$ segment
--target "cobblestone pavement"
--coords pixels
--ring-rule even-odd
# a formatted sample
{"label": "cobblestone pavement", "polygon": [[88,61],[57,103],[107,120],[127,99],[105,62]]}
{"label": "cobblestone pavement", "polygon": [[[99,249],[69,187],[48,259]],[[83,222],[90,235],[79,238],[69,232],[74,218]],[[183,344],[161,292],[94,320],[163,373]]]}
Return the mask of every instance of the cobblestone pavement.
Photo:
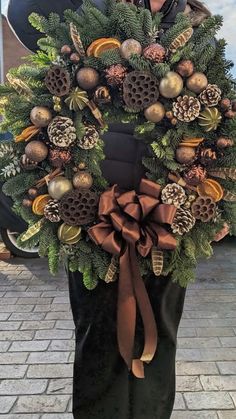
{"label": "cobblestone pavement", "polygon": [[[71,419],[72,367],[74,343],[73,325],[68,298],[67,280],[63,271],[55,278],[49,277],[45,260],[28,261],[15,258],[10,263],[0,262],[0,419]],[[177,393],[175,409],[171,419],[236,419],[236,265],[236,250],[233,240],[215,247],[215,257],[206,263],[200,264],[198,271],[198,281],[188,289],[184,313],[179,332],[177,363]]]}

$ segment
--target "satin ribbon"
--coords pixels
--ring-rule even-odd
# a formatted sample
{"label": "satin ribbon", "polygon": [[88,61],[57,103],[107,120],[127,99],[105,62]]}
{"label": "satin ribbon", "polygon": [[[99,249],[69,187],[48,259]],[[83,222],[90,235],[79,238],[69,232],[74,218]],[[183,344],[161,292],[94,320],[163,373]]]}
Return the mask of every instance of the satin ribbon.
{"label": "satin ribbon", "polygon": [[[128,367],[136,377],[143,378],[144,374],[143,362],[149,363],[154,357],[157,346],[157,327],[151,304],[143,281],[141,277],[137,256],[139,254],[143,257],[147,257],[154,245],[162,250],[173,250],[176,246],[176,241],[172,234],[168,232],[162,224],[172,224],[176,211],[174,205],[160,204],[160,198],[161,186],[147,179],[141,179],[139,194],[134,191],[122,193],[116,184],[101,195],[99,205],[99,217],[100,223],[92,227],[88,231],[90,238],[98,245],[108,252],[119,257],[120,270],[119,275],[117,321],[117,336],[120,353]],[[137,304],[143,321],[145,342],[143,352],[140,359],[133,360],[133,355],[135,335]]]}

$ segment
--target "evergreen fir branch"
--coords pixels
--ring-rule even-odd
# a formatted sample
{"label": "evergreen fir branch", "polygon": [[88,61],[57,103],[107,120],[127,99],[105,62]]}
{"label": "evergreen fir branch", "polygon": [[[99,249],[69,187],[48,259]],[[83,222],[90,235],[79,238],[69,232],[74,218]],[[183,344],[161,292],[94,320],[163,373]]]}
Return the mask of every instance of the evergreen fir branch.
{"label": "evergreen fir branch", "polygon": [[68,9],[64,11],[64,17],[65,21],[68,25],[71,23],[72,23],[76,26],[79,31],[82,30],[85,23],[83,15],[78,13],[77,11],[74,11],[70,9]]}
{"label": "evergreen fir branch", "polygon": [[98,280],[97,275],[91,268],[86,268],[83,272],[83,282],[86,288],[91,291],[95,289],[98,284]]}
{"label": "evergreen fir branch", "polygon": [[35,182],[39,177],[38,173],[34,173],[30,172],[32,173],[22,173],[6,181],[2,188],[3,193],[8,196],[13,197],[11,198],[15,199],[20,195],[24,194]]}
{"label": "evergreen fir branch", "polygon": [[114,49],[110,50],[109,50],[101,54],[99,58],[102,65],[104,69],[110,66],[115,64],[119,64],[123,62],[123,60],[120,54],[120,52],[119,48]]}
{"label": "evergreen fir branch", "polygon": [[222,16],[216,15],[217,16],[212,16],[208,18],[195,30],[193,35],[192,37],[192,41],[195,45],[199,45],[200,43],[204,42],[206,46],[208,41],[214,38],[216,34],[221,28],[223,23],[223,19]]}
{"label": "evergreen fir branch", "polygon": [[142,19],[143,21],[142,26],[145,37],[147,37],[148,38],[153,29],[153,21],[151,12],[147,9],[143,8],[145,9],[142,9]]}
{"label": "evergreen fir branch", "polygon": [[223,211],[224,209],[224,219],[228,224],[230,227],[230,234],[236,236],[236,203],[234,202],[224,202]]}
{"label": "evergreen fir branch", "polygon": [[169,64],[165,63],[157,63],[159,64],[152,65],[151,68],[151,72],[159,79],[163,78],[170,70],[170,68]]}
{"label": "evergreen fir branch", "polygon": [[150,62],[143,57],[136,54],[132,54],[130,58],[128,60],[129,63],[132,68],[137,71],[150,71]]}
{"label": "evergreen fir branch", "polygon": [[40,15],[36,13],[31,13],[28,19],[30,23],[33,27],[34,28],[38,31],[42,33],[47,33],[49,25],[48,26],[48,21],[45,17]]}
{"label": "evergreen fir branch", "polygon": [[190,27],[191,27],[191,24],[189,18],[185,15],[181,13],[179,13],[176,18],[175,24],[169,29],[168,29],[164,35],[161,40],[162,45],[167,49],[168,49],[173,41],[184,31]]}
{"label": "evergreen fir branch", "polygon": [[111,15],[115,12],[116,4],[116,0],[105,0],[105,6],[104,11],[105,15],[109,17]]}
{"label": "evergreen fir branch", "polygon": [[130,38],[133,38],[142,43],[145,42],[145,36],[143,31],[140,26],[138,17],[137,8],[127,4],[123,3],[117,3],[116,9],[110,18],[110,23],[112,28],[119,38],[123,41]]}

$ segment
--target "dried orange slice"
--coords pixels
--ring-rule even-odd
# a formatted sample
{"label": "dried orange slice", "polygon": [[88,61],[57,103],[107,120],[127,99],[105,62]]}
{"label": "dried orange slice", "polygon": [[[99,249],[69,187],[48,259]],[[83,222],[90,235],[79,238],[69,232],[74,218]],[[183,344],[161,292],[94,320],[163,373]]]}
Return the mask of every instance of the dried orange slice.
{"label": "dried orange slice", "polygon": [[195,148],[199,146],[199,143],[184,142],[182,142],[178,145],[180,146],[191,147]]}
{"label": "dried orange slice", "polygon": [[87,56],[92,56],[94,53],[95,48],[101,43],[109,39],[110,38],[101,38],[97,39],[90,44],[86,52],[87,54]]}
{"label": "dried orange slice", "polygon": [[180,144],[180,145],[192,147],[198,147],[204,140],[204,138],[196,138],[184,137],[181,143]]}
{"label": "dried orange slice", "polygon": [[216,181],[212,179],[206,179],[205,181],[200,184],[197,188],[197,191],[200,196],[202,196],[206,195],[212,197],[216,203],[217,202],[219,201],[223,198],[224,192],[224,191],[220,184]]}
{"label": "dried orange slice", "polygon": [[40,195],[34,199],[33,203],[32,208],[33,213],[37,215],[43,215],[44,213],[44,209],[47,204],[52,198],[47,194],[43,195]]}
{"label": "dried orange slice", "polygon": [[113,49],[120,48],[121,44],[119,40],[114,38],[107,38],[107,39],[98,44],[95,48],[93,53],[94,57],[98,57],[103,53],[111,49]]}
{"label": "dried orange slice", "polygon": [[32,125],[23,130],[21,134],[17,136],[16,135],[15,142],[29,141],[27,140],[29,140],[40,131],[40,128],[38,128],[33,125]]}

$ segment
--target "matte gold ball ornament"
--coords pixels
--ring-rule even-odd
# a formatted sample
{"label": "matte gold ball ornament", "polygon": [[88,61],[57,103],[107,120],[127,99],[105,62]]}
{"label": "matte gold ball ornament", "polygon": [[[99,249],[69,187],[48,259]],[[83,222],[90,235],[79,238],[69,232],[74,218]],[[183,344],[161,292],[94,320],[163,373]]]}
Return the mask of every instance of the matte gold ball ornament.
{"label": "matte gold ball ornament", "polygon": [[177,72],[183,77],[191,77],[194,72],[194,65],[192,61],[190,60],[183,60],[178,64],[177,68]]}
{"label": "matte gold ball ornament", "polygon": [[187,88],[191,91],[198,94],[205,90],[208,84],[208,80],[205,74],[199,72],[195,72],[192,76],[188,78],[187,83]]}
{"label": "matte gold ball ornament", "polygon": [[77,189],[90,189],[93,183],[93,179],[90,173],[86,171],[80,171],[76,173],[73,178],[73,186]]}
{"label": "matte gold ball ornament", "polygon": [[122,44],[120,48],[120,52],[122,57],[127,60],[129,59],[132,54],[134,54],[141,55],[142,51],[142,48],[141,43],[134,39],[126,39]]}
{"label": "matte gold ball ornament", "polygon": [[80,87],[85,90],[90,90],[96,87],[99,83],[99,78],[100,80],[99,73],[94,69],[89,67],[85,67],[83,68],[82,68],[77,72],[76,77],[77,82]]}
{"label": "matte gold ball ornament", "polygon": [[48,192],[50,196],[54,199],[60,200],[65,194],[73,189],[73,186],[71,181],[67,179],[63,176],[57,176],[56,178],[52,179],[49,183],[48,188]]}
{"label": "matte gold ball ornament", "polygon": [[31,160],[35,162],[41,162],[46,159],[46,158],[48,154],[48,149],[46,145],[42,142],[37,140],[33,140],[26,145],[25,150],[25,155]]}
{"label": "matte gold ball ornament", "polygon": [[174,98],[178,96],[180,96],[179,95],[183,89],[183,80],[181,76],[175,72],[171,71],[166,74],[166,75],[160,82],[159,88],[160,92],[161,95],[166,98]]}
{"label": "matte gold ball ornament", "polygon": [[183,146],[179,147],[178,147],[176,151],[176,159],[179,163],[184,164],[188,164],[193,162],[196,156],[196,152],[195,148]]}
{"label": "matte gold ball ornament", "polygon": [[36,106],[31,110],[30,117],[32,124],[39,128],[47,127],[51,121],[52,119],[52,114],[49,108],[41,106]]}
{"label": "matte gold ball ornament", "polygon": [[151,122],[156,123],[160,122],[165,116],[165,109],[162,103],[161,102],[157,102],[145,109],[144,114],[146,119]]}

